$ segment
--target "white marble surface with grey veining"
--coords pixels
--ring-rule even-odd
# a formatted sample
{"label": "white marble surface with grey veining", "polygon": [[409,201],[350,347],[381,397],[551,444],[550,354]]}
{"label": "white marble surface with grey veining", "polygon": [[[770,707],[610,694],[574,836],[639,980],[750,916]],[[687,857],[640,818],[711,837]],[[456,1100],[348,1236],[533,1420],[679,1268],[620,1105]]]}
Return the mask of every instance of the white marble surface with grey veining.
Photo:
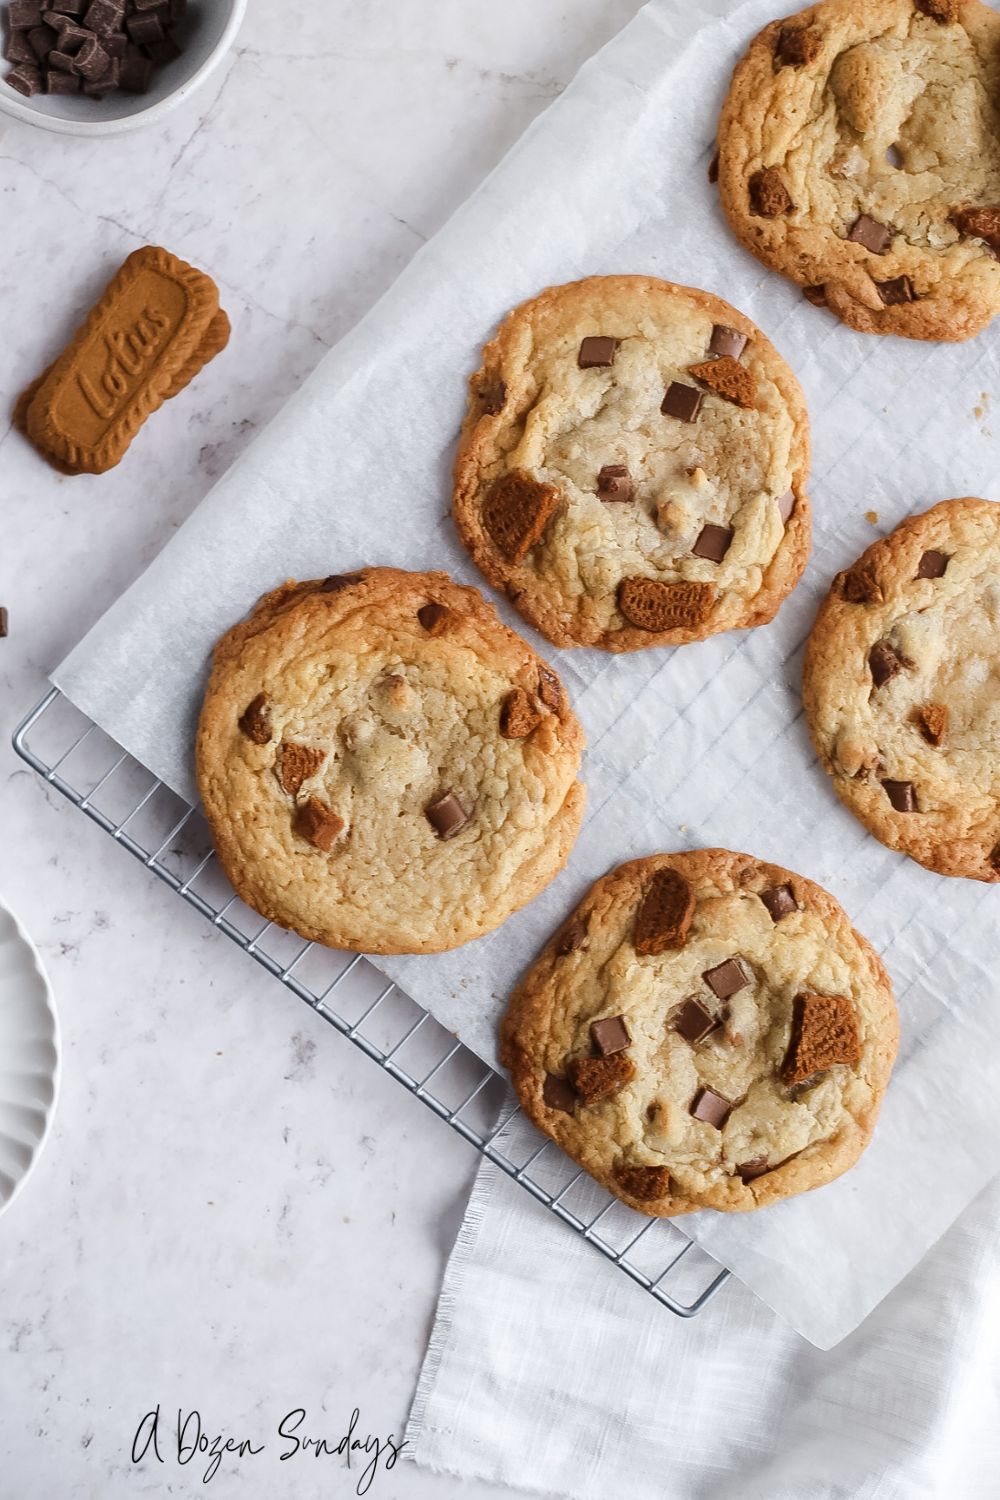
{"label": "white marble surface with grey veining", "polygon": [[[252,2],[244,31],[216,79],[159,129],[107,141],[81,141],[0,123],[1,413],[58,349],[117,264],[140,243],[161,243],[214,275],[235,328],[231,348],[150,423],[124,464],[103,478],[60,478],[0,419],[0,603],[10,611],[10,637],[0,641],[0,886],[36,939],[52,977],[63,1028],[64,1084],[54,1131],[34,1178],[0,1222],[0,1497],[4,1500],[118,1500],[118,1496],[331,1497],[354,1495],[359,1473],[334,1456],[280,1462],[276,1422],[297,1406],[308,1413],[297,1433],[337,1443],[357,1406],[360,1435],[401,1435],[442,1272],[476,1162],[468,1148],[22,766],[8,744],[16,720],[43,693],[45,674],[154,555],[248,441],[594,51],[636,12],[639,0],[506,0],[499,7],[460,0],[327,0],[322,4]],[[200,1411],[206,1434],[267,1445],[262,1454],[226,1457],[207,1487],[204,1458],[179,1467],[168,1435],[178,1409]],[[457,1493],[456,1481],[383,1461],[368,1494],[428,1500]],[[129,1451],[141,1416],[161,1404],[164,1460],[132,1465]],[[473,1483],[460,1489],[471,1500],[500,1492]]]}

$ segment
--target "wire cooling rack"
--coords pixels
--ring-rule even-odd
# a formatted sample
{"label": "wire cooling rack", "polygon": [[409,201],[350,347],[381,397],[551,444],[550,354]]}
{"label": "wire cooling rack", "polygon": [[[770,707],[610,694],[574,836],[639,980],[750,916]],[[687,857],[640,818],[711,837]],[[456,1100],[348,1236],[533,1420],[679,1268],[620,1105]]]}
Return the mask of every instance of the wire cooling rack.
{"label": "wire cooling rack", "polygon": [[505,1080],[392,983],[367,959],[313,945],[262,919],[236,897],[217,864],[205,820],[70,703],[54,688],[21,723],[13,738],[14,750],[47,782],[446,1123],[671,1312],[686,1318],[696,1315],[730,1275],[668,1221],[649,1219],[625,1207],[582,1172],[521,1113]]}

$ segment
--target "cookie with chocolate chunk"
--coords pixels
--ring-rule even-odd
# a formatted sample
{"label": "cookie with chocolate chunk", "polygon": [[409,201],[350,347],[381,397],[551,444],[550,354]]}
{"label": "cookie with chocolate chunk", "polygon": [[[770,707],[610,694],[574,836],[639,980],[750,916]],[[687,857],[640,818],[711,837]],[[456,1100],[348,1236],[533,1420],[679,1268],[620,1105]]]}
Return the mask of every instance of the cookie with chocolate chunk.
{"label": "cookie with chocolate chunk", "polygon": [[240,897],[269,920],[329,946],[373,953],[430,952],[452,948],[491,931],[543,889],[564,864],[581,823],[585,793],[578,777],[584,736],[557,676],[519,636],[505,627],[477,590],[455,584],[446,574],[371,568],[300,584],[289,583],[266,596],[217,645],[198,730],[196,771],[220,864]]}
{"label": "cookie with chocolate chunk", "polygon": [[616,652],[678,644],[769,621],[801,575],[810,546],[808,419],[799,385],[779,354],[750,320],[714,295],[648,277],[609,275],[551,288],[511,312],[483,353],[482,366],[471,379],[469,408],[456,461],[453,510],[460,537],[483,573],[537,629],[559,646],[588,645]]}
{"label": "cookie with chocolate chunk", "polygon": [[[634,1208],[653,1216],[670,1216],[705,1207],[726,1211],[750,1210],[829,1182],[855,1163],[872,1135],[894,1060],[899,1033],[891,982],[877,955],[828,892],[803,877],[744,854],[709,849],[645,858],[623,865],[598,881],[526,975],[512,997],[501,1029],[502,1053],[526,1113],[597,1181]],[[581,934],[580,942],[566,943],[566,930]]]}
{"label": "cookie with chocolate chunk", "polygon": [[813,626],[804,659],[804,703],[816,751],[843,802],[878,839],[938,873],[1000,882],[1000,504],[976,498],[949,500],[908,519],[837,576]]}
{"label": "cookie with chocolate chunk", "polygon": [[736,68],[720,120],[718,181],[723,207],[737,238],[762,261],[800,285],[809,301],[828,308],[855,330],[933,340],[963,340],[980,332],[1000,310],[1000,108],[996,85],[1000,15],[979,0],[825,0],[764,28]]}

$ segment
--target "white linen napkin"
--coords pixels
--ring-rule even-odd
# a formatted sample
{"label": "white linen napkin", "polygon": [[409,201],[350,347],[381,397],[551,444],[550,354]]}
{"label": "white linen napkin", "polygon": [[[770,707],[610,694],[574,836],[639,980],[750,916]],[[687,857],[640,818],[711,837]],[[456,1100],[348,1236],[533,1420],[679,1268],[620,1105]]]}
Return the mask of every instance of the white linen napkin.
{"label": "white linen napkin", "polygon": [[[693,1320],[684,1322],[660,1307],[488,1163],[481,1168],[451,1257],[406,1434],[415,1462],[434,1470],[582,1500],[959,1500],[998,1500],[1000,1474],[1000,1179],[983,1191],[941,1241],[863,1324],[830,1353],[812,1348],[735,1279]],[[934,1181],[917,1171],[911,1190],[920,1198],[934,1195]]]}

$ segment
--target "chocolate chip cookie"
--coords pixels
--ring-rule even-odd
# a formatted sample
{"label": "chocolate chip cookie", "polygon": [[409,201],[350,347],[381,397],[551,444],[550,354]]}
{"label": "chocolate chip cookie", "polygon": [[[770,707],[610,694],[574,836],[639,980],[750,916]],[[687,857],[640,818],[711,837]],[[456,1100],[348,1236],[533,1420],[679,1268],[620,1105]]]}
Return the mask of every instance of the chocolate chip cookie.
{"label": "chocolate chip cookie", "polygon": [[761,261],[797,282],[811,301],[828,307],[854,329],[932,340],[963,340],[981,331],[1000,309],[1000,18],[979,0],[824,0],[790,18],[773,22],[758,35],[735,71],[719,124],[718,180],[724,209],[737,236]]}
{"label": "chocolate chip cookie", "polygon": [[801,574],[810,545],[809,503],[805,492],[809,455],[808,420],[799,384],[774,348],[749,319],[711,294],[643,276],[608,276],[552,288],[513,311],[484,351],[482,366],[470,381],[470,403],[456,464],[453,512],[461,538],[482,572],[546,638],[561,646],[586,645],[619,652],[682,643],[770,620]]}
{"label": "chocolate chip cookie", "polygon": [[836,578],[811,631],[804,667],[804,702],[816,751],[843,802],[880,841],[942,874],[1000,882],[1000,505],[979,498],[949,500],[905,521]]}
{"label": "chocolate chip cookie", "polygon": [[267,918],[322,944],[372,953],[429,952],[452,948],[492,930],[544,888],[564,864],[583,818],[584,790],[577,778],[584,738],[558,677],[473,589],[456,585],[444,574],[370,569],[277,589],[218,643],[197,737],[197,776],[220,862],[240,897]]}
{"label": "chocolate chip cookie", "polygon": [[732,1211],[752,1209],[828,1182],[854,1164],[871,1137],[895,1056],[899,1028],[891,983],[877,955],[828,893],[807,879],[749,856],[720,849],[644,858],[624,865],[599,880],[518,986],[502,1025],[502,1055],[527,1114],[594,1178],[634,1208],[654,1216],[671,1216],[701,1207]]}

